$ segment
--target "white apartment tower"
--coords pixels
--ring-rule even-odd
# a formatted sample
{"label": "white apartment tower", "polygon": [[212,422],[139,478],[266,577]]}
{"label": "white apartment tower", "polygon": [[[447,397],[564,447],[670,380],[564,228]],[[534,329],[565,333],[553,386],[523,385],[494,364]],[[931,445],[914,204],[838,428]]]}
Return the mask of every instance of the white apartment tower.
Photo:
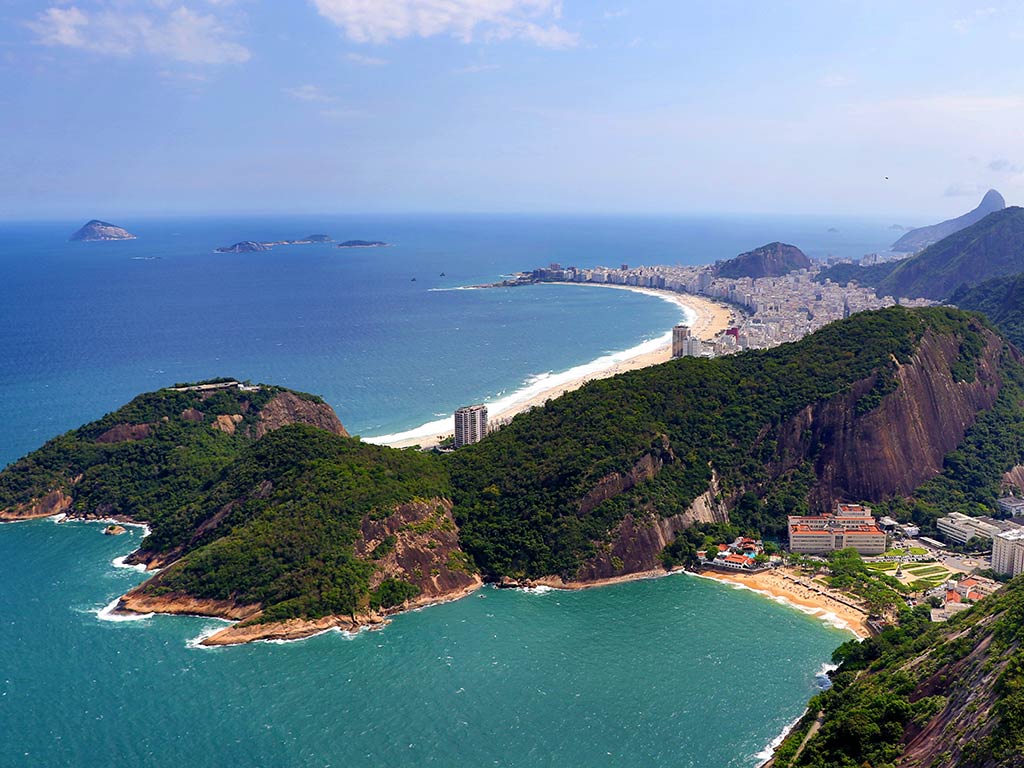
{"label": "white apartment tower", "polygon": [[454,445],[456,448],[481,441],[487,432],[487,407],[481,403],[469,406],[461,407],[455,411]]}

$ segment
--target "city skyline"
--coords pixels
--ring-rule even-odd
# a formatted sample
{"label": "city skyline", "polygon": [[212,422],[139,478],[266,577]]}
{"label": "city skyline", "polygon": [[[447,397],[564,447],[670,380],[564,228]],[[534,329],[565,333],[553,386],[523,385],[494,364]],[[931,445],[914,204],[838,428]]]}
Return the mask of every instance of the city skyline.
{"label": "city skyline", "polygon": [[993,186],[1013,204],[1024,199],[1024,143],[1016,129],[1024,115],[1019,88],[1024,17],[1008,4],[851,2],[820,7],[802,1],[759,7],[745,3],[593,2],[542,0],[390,0],[369,4],[352,0],[313,0],[284,7],[254,0],[79,0],[73,3],[11,0],[0,13],[1,156],[7,173],[0,185],[0,219],[275,212],[521,212],[637,214],[786,213],[913,216],[912,225],[963,213]]}

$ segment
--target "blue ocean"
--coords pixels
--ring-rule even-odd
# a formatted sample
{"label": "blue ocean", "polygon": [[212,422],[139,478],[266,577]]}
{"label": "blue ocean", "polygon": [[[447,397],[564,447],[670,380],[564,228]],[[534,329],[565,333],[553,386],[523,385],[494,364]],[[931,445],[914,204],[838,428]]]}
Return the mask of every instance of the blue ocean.
{"label": "blue ocean", "polygon": [[[97,525],[43,521],[0,526],[0,766],[214,765],[750,766],[784,726],[800,714],[831,651],[849,635],[790,608],[723,585],[681,575],[581,592],[481,592],[462,601],[400,616],[384,630],[347,637],[333,633],[296,643],[210,650],[189,643],[215,621],[159,616],[132,622],[102,621],[96,613],[143,576],[111,564],[138,544],[139,536],[105,538]],[[137,393],[188,380],[230,375],[322,394],[351,433],[368,437],[413,429],[470,402],[494,401],[537,380],[660,336],[681,317],[679,308],[651,296],[577,286],[458,290],[550,262],[582,266],[711,262],[777,239],[798,245],[812,256],[856,256],[885,249],[895,237],[884,221],[811,218],[311,217],[116,220],[139,237],[127,242],[71,243],[66,239],[82,222],[0,223],[0,467],[57,434],[114,409]],[[314,233],[391,243],[387,249],[337,249],[328,244],[281,246],[259,253],[217,254],[212,249],[241,240],[295,239]]]}

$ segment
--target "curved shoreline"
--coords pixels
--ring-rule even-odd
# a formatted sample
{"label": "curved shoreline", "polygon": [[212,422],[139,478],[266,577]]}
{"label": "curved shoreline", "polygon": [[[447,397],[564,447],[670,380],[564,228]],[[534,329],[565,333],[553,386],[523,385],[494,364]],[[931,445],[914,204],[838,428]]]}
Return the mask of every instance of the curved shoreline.
{"label": "curved shoreline", "polygon": [[[547,373],[535,376],[511,394],[486,402],[490,421],[504,421],[582,386],[589,382],[662,363],[671,359],[671,328],[666,333],[625,350],[604,355],[592,361],[555,373]],[[703,297],[658,289],[630,286],[583,283],[545,283],[543,284],[624,290],[659,298],[680,308],[694,335],[708,342],[729,327],[735,319],[735,309]],[[454,432],[454,416],[449,416],[402,432],[362,438],[366,442],[398,448],[435,446]]]}

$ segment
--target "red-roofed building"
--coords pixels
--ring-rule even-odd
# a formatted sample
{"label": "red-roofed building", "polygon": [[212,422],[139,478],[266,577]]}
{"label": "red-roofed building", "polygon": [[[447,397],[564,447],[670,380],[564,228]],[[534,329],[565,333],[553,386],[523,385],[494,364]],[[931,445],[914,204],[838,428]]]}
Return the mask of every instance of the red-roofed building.
{"label": "red-roofed building", "polygon": [[870,508],[853,504],[838,504],[835,513],[815,516],[789,516],[789,542],[791,552],[810,554],[822,554],[845,548],[853,548],[863,555],[881,555],[886,549],[886,534],[876,525]]}

